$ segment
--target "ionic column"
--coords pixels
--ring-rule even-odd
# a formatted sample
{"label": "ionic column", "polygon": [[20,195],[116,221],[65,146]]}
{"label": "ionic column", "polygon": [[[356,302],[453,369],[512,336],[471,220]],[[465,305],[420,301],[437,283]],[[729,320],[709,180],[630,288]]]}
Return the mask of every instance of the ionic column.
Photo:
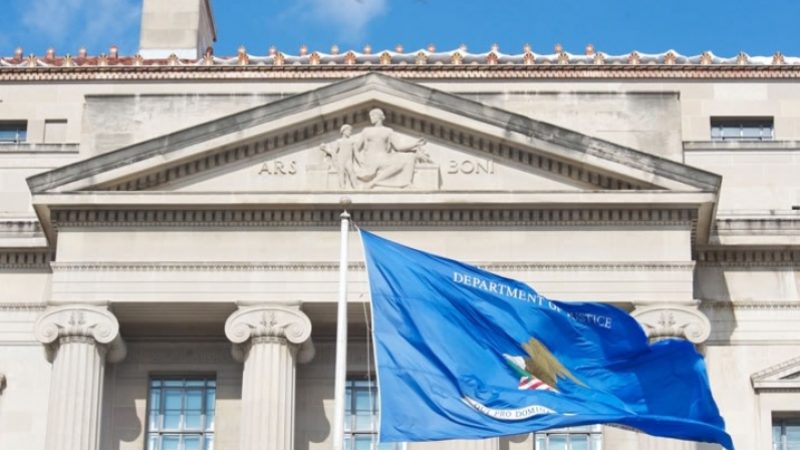
{"label": "ionic column", "polygon": [[668,338],[676,338],[685,339],[697,345],[701,344],[709,338],[711,331],[710,320],[695,306],[677,305],[663,304],[665,305],[637,305],[631,315],[636,318],[646,331],[648,337],[653,341]]}
{"label": "ionic column", "polygon": [[[631,315],[641,324],[651,342],[669,338],[684,339],[698,346],[702,344],[711,336],[711,325],[709,319],[694,305],[659,304],[653,305],[637,305]],[[643,433],[636,433],[636,449],[641,450],[695,450],[700,443],[650,436]]]}
{"label": "ionic column", "polygon": [[118,320],[105,308],[87,305],[69,305],[48,309],[37,321],[34,328],[35,337],[45,345],[49,359],[53,364],[51,376],[47,423],[46,450],[98,450],[99,444],[103,383],[105,362],[119,362],[125,357],[125,346],[119,334]]}
{"label": "ionic column", "polygon": [[244,363],[242,387],[242,413],[240,423],[240,450],[258,450],[267,449],[292,450],[294,442],[295,394],[295,374],[296,360],[313,357],[313,349],[310,345],[311,322],[299,307],[261,305],[240,308],[229,317],[225,325],[226,336],[234,343],[233,354],[236,359]]}

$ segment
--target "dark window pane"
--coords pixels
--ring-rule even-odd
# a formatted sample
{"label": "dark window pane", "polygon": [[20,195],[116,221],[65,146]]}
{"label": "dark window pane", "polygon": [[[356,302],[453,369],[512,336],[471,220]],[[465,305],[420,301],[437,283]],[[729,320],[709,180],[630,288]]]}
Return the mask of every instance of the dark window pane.
{"label": "dark window pane", "polygon": [[147,450],[213,450],[213,442],[215,395],[215,381],[207,378],[173,378],[153,378],[150,383],[151,389],[148,406],[148,431]]}

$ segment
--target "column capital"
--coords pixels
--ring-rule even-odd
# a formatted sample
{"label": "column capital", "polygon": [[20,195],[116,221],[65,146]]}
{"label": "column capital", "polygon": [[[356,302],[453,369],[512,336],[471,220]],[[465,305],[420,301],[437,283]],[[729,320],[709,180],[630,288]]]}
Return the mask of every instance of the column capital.
{"label": "column capital", "polygon": [[48,359],[52,360],[52,354],[63,339],[91,339],[97,344],[107,346],[108,352],[106,360],[113,363],[121,361],[126,356],[126,349],[119,333],[119,324],[116,318],[107,308],[90,305],[76,304],[48,308],[37,320],[34,326],[34,334],[37,340],[48,348]]}
{"label": "column capital", "polygon": [[287,344],[302,345],[309,341],[311,333],[311,321],[297,306],[277,305],[264,304],[264,305],[241,307],[228,318],[225,324],[225,335],[233,344],[243,344],[252,339],[267,339],[284,340]]}
{"label": "column capital", "polygon": [[665,304],[660,305],[636,306],[632,314],[646,331],[648,338],[655,340],[666,338],[678,338],[685,339],[695,344],[701,344],[709,338],[711,331],[711,325],[709,320],[696,306],[675,305]]}

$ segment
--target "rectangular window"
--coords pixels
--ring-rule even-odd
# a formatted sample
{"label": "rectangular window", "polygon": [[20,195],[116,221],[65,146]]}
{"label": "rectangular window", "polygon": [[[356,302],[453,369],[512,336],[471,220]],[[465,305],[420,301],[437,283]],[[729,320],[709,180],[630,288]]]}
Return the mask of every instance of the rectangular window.
{"label": "rectangular window", "polygon": [[378,424],[378,393],[374,381],[359,379],[351,379],[346,382],[345,403],[345,450],[401,450],[403,445],[395,443],[386,443],[378,444],[377,440]]}
{"label": "rectangular window", "polygon": [[19,122],[0,122],[0,144],[18,144],[26,141],[27,137],[27,122],[21,121]]}
{"label": "rectangular window", "polygon": [[535,433],[535,450],[602,450],[602,427],[599,425],[589,425],[550,430],[542,432]]}
{"label": "rectangular window", "polygon": [[150,389],[148,407],[147,450],[213,450],[216,386],[216,380],[211,377],[153,377],[150,381]]}
{"label": "rectangular window", "polygon": [[773,139],[774,124],[773,117],[755,118],[717,118],[711,117],[711,139],[724,141],[733,140],[767,141]]}
{"label": "rectangular window", "polygon": [[793,418],[777,419],[773,418],[772,435],[773,433],[773,450],[800,450],[800,418]]}

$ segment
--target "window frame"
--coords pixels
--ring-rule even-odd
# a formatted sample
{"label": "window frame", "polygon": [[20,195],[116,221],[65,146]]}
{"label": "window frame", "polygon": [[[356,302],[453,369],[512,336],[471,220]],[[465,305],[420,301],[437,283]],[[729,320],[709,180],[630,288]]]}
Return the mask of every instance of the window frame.
{"label": "window frame", "polygon": [[[710,119],[710,137],[712,141],[725,142],[751,141],[760,142],[775,141],[775,136],[774,117],[770,116],[712,116]],[[724,129],[738,129],[738,134],[725,135]],[[746,130],[754,130],[758,128],[758,136],[747,135]]]}
{"label": "window frame", "polygon": [[[796,416],[784,416],[781,415],[777,416],[773,416],[771,425],[772,445],[772,450],[787,450],[790,448],[786,439],[786,431],[787,425],[790,426],[796,427],[800,430],[800,417]],[[779,430],[778,436],[775,435],[776,428],[780,429]],[[780,439],[779,443],[774,442],[776,437]],[[800,444],[800,439],[797,443]]]}
{"label": "window frame", "polygon": [[[603,444],[603,427],[600,425],[588,425],[584,426],[569,427],[547,430],[534,433],[533,438],[533,450],[549,450],[550,446],[550,438],[557,436],[566,436],[565,446],[566,450],[572,450],[572,438],[579,436],[586,436],[587,450],[602,450]],[[544,445],[539,444],[543,441]]]}
{"label": "window frame", "polygon": [[[217,379],[215,374],[192,374],[188,375],[166,374],[150,374],[148,378],[144,442],[144,450],[159,450],[163,448],[164,437],[178,436],[181,446],[185,437],[199,437],[201,450],[214,449],[217,389]],[[165,427],[166,410],[165,389],[176,387],[181,388],[181,406],[179,410],[179,424],[177,428],[169,428]],[[187,408],[187,391],[198,387],[201,389],[200,424],[199,428],[190,428],[186,426],[185,420]],[[155,388],[159,390],[157,411],[152,408],[155,398],[153,394]],[[209,393],[213,388],[213,404],[209,406]],[[170,386],[166,383],[170,383],[180,381],[182,386]],[[154,429],[152,417],[155,412],[157,425]],[[202,382],[202,386],[196,386],[186,385],[190,383]],[[152,437],[155,437],[155,445],[151,446]],[[159,386],[154,385],[159,382]]]}
{"label": "window frame", "polygon": [[[11,120],[5,121],[0,121],[0,145],[13,145],[27,142],[28,125],[27,121],[21,120]],[[14,139],[3,139],[3,132],[14,132],[15,136]]]}
{"label": "window frame", "polygon": [[[368,438],[370,442],[370,450],[405,450],[405,443],[388,443],[378,444],[380,398],[376,378],[370,379],[364,376],[348,376],[345,383],[345,407],[344,446],[345,450],[356,450],[355,443],[358,438]],[[353,394],[355,388],[369,392],[370,411],[370,428],[357,428],[358,420],[357,396]]]}

